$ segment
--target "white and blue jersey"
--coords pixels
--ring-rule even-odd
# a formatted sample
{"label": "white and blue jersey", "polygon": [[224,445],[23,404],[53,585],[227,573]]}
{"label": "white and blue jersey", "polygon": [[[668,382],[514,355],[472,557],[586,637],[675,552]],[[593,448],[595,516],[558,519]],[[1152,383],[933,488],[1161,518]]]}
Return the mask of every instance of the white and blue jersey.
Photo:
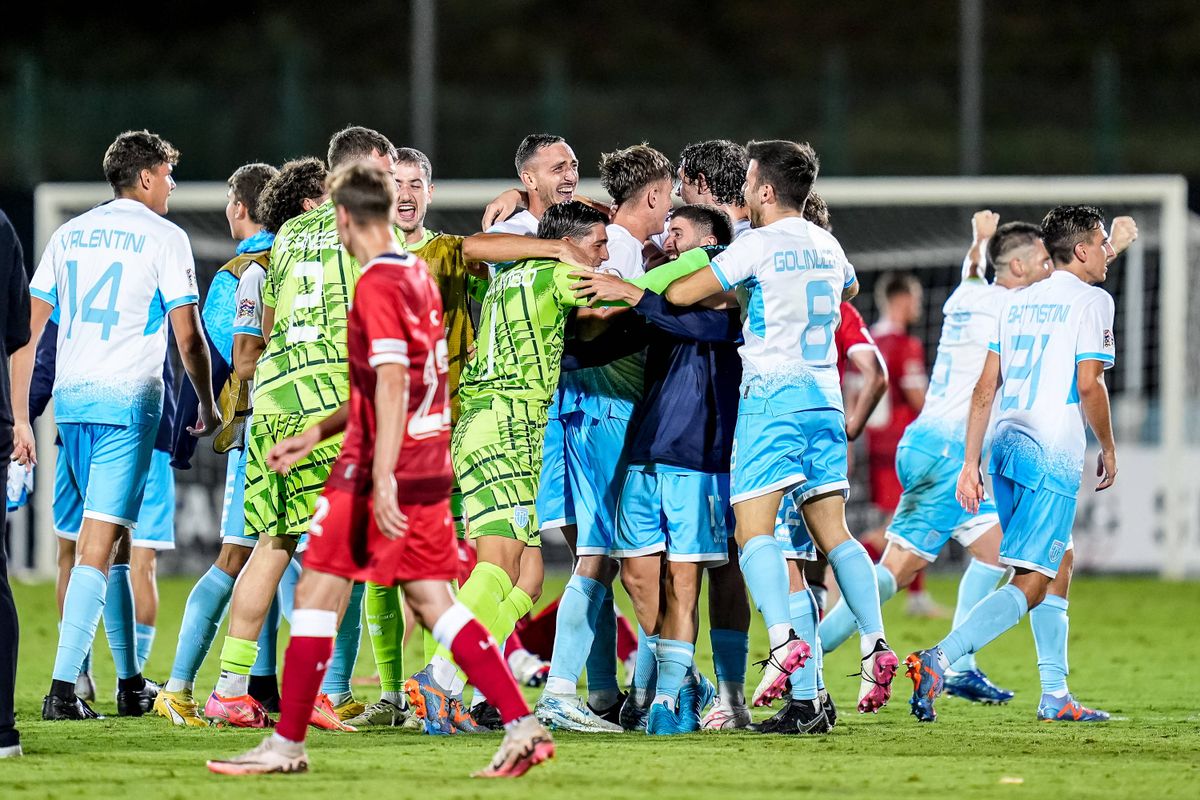
{"label": "white and blue jersey", "polygon": [[856,282],[856,275],[837,240],[828,232],[798,217],[787,217],[764,227],[748,230],[712,261],[711,268],[724,289],[742,289],[745,317],[743,329],[741,395],[731,471],[732,504],[780,490],[787,491],[803,486],[804,498],[849,488],[845,473],[846,447],[843,410],[835,340],[843,291]]}
{"label": "white and blue jersey", "polygon": [[1085,422],[1077,384],[1077,363],[1094,359],[1108,369],[1115,363],[1114,304],[1112,297],[1100,287],[1091,286],[1066,270],[1056,270],[1049,278],[1009,294],[1001,311],[996,334],[988,348],[999,355],[1002,382],[996,408],[990,467],[1004,536],[1000,554],[1000,562],[1054,576],[1063,553],[1069,548],[1077,493],[1081,482],[1086,441]]}

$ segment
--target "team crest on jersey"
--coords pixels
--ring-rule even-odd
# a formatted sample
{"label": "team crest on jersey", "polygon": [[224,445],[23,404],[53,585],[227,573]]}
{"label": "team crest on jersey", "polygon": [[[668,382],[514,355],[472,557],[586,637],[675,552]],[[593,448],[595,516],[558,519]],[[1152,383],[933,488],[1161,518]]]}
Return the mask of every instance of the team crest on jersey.
{"label": "team crest on jersey", "polygon": [[1053,563],[1057,563],[1061,558],[1064,552],[1065,543],[1056,539],[1052,544],[1049,553],[1049,560]]}
{"label": "team crest on jersey", "polygon": [[530,517],[528,509],[523,506],[517,506],[513,512],[513,518],[514,526],[518,528],[524,528],[530,523]]}
{"label": "team crest on jersey", "polygon": [[1110,348],[1115,347],[1115,339],[1112,331],[1108,329],[1103,331],[1103,346],[1106,348]]}

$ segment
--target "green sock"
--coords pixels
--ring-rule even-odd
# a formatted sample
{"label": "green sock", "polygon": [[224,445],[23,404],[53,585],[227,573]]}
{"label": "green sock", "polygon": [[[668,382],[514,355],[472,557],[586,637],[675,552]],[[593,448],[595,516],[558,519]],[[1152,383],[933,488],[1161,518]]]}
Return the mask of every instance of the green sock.
{"label": "green sock", "polygon": [[249,675],[252,667],[257,658],[258,646],[257,641],[240,639],[227,635],[224,640],[220,656],[220,666],[222,670],[241,675]]}
{"label": "green sock", "polygon": [[[457,596],[457,601],[463,604],[491,634],[503,600],[512,592],[514,587],[506,572],[501,568],[491,563],[480,561],[475,566],[470,577],[461,588]],[[447,647],[439,645],[436,654],[442,656],[449,661],[454,661]]]}
{"label": "green sock", "polygon": [[503,644],[513,632],[516,622],[532,610],[533,600],[526,592],[519,587],[514,586],[512,590],[500,605],[498,612],[493,624],[489,629],[499,646],[503,649]]}
{"label": "green sock", "polygon": [[367,582],[365,604],[367,625],[373,654],[379,674],[382,692],[401,692],[405,677],[403,667],[403,640],[405,623],[398,589]]}

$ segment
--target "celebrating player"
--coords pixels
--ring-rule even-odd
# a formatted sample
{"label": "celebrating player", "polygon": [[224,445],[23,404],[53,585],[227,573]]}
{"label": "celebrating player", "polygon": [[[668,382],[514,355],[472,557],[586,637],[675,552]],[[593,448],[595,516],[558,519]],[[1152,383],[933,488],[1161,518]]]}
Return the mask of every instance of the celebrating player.
{"label": "celebrating player", "polygon": [[208,762],[209,770],[227,775],[306,771],[305,734],[339,622],[353,583],[369,580],[382,585],[402,585],[415,613],[501,711],[507,731],[497,755],[481,777],[515,777],[554,755],[554,743],[532,716],[488,631],[452,595],[449,585],[458,569],[448,498],[450,488],[448,363],[438,288],[419,259],[410,254],[398,254],[392,227],[396,206],[393,174],[366,163],[353,163],[335,173],[330,181],[338,234],[348,253],[363,265],[357,299],[346,323],[351,386],[349,403],[297,436],[280,442],[269,455],[272,467],[285,472],[322,442],[345,430],[344,444],[312,521],[305,570],[298,586],[277,729],[252,751],[228,760]]}
{"label": "celebrating player", "polygon": [[[1114,483],[1117,470],[1109,400],[1103,374],[1115,362],[1114,303],[1109,293],[1094,285],[1105,280],[1108,264],[1116,255],[1105,229],[1103,212],[1091,206],[1057,206],[1042,221],[1043,240],[1055,266],[1051,276],[1005,298],[983,368],[973,393],[968,418],[964,461],[957,481],[957,497],[965,511],[975,516],[986,501],[980,467],[983,443],[997,389],[1000,393],[989,464],[1002,531],[999,560],[1016,571],[1009,583],[985,596],[938,646],[910,654],[906,659],[907,673],[913,682],[912,713],[921,721],[935,721],[934,700],[944,687],[946,672],[962,657],[977,651],[1015,625],[1028,610],[1039,606],[1060,574],[1069,574],[1072,530],[1086,444],[1084,424],[1089,424],[1100,445],[1097,492]],[[1044,693],[1038,712],[1039,719],[1098,721],[1109,715],[1080,706],[1065,689],[1065,626],[1062,628],[1061,692]]]}
{"label": "celebrating player", "polygon": [[[210,363],[199,320],[195,270],[187,235],[164,218],[174,183],[171,172],[180,155],[167,141],[147,131],[128,131],[117,137],[104,156],[103,167],[116,198],[71,220],[55,232],[32,280],[31,341],[37,341],[54,308],[60,308],[54,395],[56,420],[69,475],[83,501],[82,523],[76,549],[78,561],[71,574],[63,604],[63,619],[50,692],[43,702],[43,719],[86,719],[98,717],[76,696],[75,686],[103,610],[114,546],[126,551],[142,503],[163,403],[162,363],[166,353],[168,317],[185,368],[200,400],[196,435],[210,435],[220,421],[210,386]],[[35,460],[36,449],[27,403],[35,348],[25,348],[13,357],[14,458],[24,464]],[[119,680],[118,693],[142,693],[146,684],[139,671]]]}
{"label": "celebrating player", "polygon": [[729,140],[710,140],[686,145],[680,153],[674,190],[685,204],[712,204],[731,218],[734,239],[751,228],[743,190],[748,162],[745,147]]}

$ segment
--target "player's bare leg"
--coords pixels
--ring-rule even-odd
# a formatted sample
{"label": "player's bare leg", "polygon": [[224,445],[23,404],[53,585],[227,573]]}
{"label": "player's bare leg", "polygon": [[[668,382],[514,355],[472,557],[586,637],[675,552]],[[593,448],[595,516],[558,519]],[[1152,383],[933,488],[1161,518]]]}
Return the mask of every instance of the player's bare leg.
{"label": "player's bare leg", "polygon": [[157,582],[157,551],[151,548],[135,546],[131,550],[130,574],[133,591],[139,665],[144,669],[153,641],[159,605],[159,596]]}

